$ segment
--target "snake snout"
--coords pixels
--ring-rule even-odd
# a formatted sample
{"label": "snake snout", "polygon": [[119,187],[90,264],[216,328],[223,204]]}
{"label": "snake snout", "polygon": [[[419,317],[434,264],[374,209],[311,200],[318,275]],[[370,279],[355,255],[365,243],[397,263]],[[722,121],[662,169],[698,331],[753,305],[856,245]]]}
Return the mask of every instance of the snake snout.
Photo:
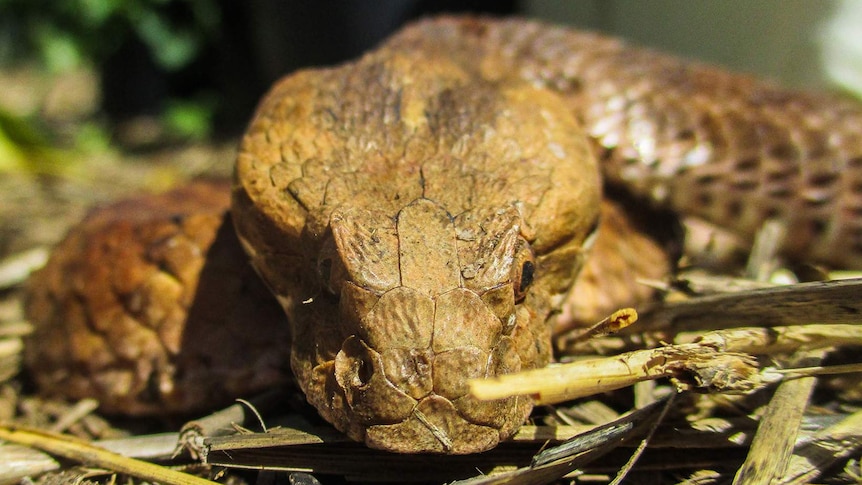
{"label": "snake snout", "polygon": [[360,422],[365,436],[358,436],[370,446],[398,452],[470,453],[490,449],[514,431],[524,420],[531,405],[524,397],[485,402],[478,401],[469,394],[467,382],[471,379],[497,375],[517,370],[519,359],[512,337],[503,333],[499,318],[471,291],[459,287],[434,298],[403,287],[384,294],[377,306],[362,319],[358,331],[346,339],[334,360],[333,373],[351,422]]}
{"label": "snake snout", "polygon": [[363,423],[364,439],[369,446],[396,452],[473,453],[491,448],[523,422],[531,406],[523,397],[487,402],[476,401],[467,391],[467,379],[488,375],[488,367],[496,365],[496,359],[485,352],[469,347],[434,354],[430,349],[392,349],[379,353],[353,335],[346,340],[334,363],[335,379],[344,394],[346,408],[354,419]]}

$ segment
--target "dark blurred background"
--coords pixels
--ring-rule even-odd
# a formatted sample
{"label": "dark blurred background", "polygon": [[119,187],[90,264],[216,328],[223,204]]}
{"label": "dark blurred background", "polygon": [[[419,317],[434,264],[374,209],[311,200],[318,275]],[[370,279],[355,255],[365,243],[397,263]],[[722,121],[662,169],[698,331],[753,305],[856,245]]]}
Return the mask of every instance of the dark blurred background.
{"label": "dark blurred background", "polygon": [[445,11],[482,12],[504,15],[516,12],[515,0],[426,1],[414,0],[305,1],[265,0],[78,0],[59,2],[49,0],[0,0],[0,33],[4,47],[0,47],[0,60],[6,66],[35,59],[45,64],[47,69],[56,72],[87,65],[95,69],[100,87],[101,111],[115,123],[141,116],[157,116],[183,105],[192,117],[195,110],[213,134],[240,132],[258,98],[276,78],[304,66],[329,65],[360,55],[410,19]]}
{"label": "dark blurred background", "polygon": [[78,0],[59,2],[51,0],[0,0],[0,66],[37,58],[54,72],[86,65],[95,68],[99,84],[100,110],[115,122],[143,115],[158,115],[170,108],[202,119],[204,133],[235,133],[241,129],[260,94],[277,78],[302,66],[333,64],[356,56],[374,45],[404,23],[421,16],[445,12],[479,12],[501,15],[519,14],[613,32],[647,44],[787,79],[794,84],[817,85],[823,76],[811,61],[816,55],[818,30],[840,2],[776,0],[707,2],[606,0],[571,2],[496,0],[445,1],[411,0],[300,1],[280,0]]}
{"label": "dark blurred background", "polygon": [[200,12],[201,1],[164,1],[158,15],[165,24],[188,31],[195,45],[184,62],[167,62],[159,56],[159,48],[137,32],[131,32],[105,58],[102,73],[104,109],[112,118],[121,118],[160,109],[168,99],[201,96],[203,102],[213,103],[215,131],[235,132],[241,129],[259,97],[276,79],[301,67],[331,65],[357,56],[375,45],[405,22],[418,17],[443,11],[490,12],[499,16],[515,12],[515,1],[478,0],[441,2],[394,0],[335,1],[328,2],[308,1],[260,0],[241,2],[226,0],[210,0],[205,12]]}

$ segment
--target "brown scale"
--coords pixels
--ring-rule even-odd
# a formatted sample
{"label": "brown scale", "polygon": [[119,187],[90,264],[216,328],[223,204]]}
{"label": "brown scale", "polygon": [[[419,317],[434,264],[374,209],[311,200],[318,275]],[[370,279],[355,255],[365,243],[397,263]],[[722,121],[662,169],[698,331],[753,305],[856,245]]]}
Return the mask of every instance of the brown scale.
{"label": "brown scale", "polygon": [[46,393],[74,399],[96,398],[104,412],[140,415],[199,412],[290,381],[285,357],[289,348],[288,327],[282,313],[252,270],[239,246],[229,218],[224,217],[229,201],[227,183],[199,182],[168,193],[125,200],[93,211],[56,249],[46,267],[30,279],[26,311],[36,327],[26,347],[26,359],[40,388]]}

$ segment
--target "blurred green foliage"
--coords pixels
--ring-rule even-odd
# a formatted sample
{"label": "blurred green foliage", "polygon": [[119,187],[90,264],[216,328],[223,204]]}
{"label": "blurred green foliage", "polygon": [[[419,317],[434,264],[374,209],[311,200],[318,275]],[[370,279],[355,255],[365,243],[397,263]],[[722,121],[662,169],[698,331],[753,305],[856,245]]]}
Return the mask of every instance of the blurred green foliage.
{"label": "blurred green foliage", "polygon": [[61,152],[53,147],[36,121],[14,116],[0,107],[0,173],[7,172],[55,173],[63,167]]}
{"label": "blurred green foliage", "polygon": [[[221,12],[215,0],[0,0],[0,69],[20,63],[41,66],[47,76],[62,76],[64,72],[83,67],[100,71],[125,43],[132,41],[143,45],[158,70],[169,74],[189,67],[202,56],[204,50],[219,34]],[[69,137],[61,142],[53,135],[51,122],[43,119],[39,112],[14,114],[0,105],[0,173],[12,170],[36,173],[55,173],[78,158],[71,152],[84,153],[110,149],[111,127],[94,119],[79,119],[74,130],[63,129]],[[166,99],[159,118],[172,141],[205,139],[210,133],[216,104],[211,96],[193,93],[188,99]]]}
{"label": "blurred green foliage", "polygon": [[220,23],[220,11],[215,0],[0,0],[0,33],[6,42],[0,42],[0,60],[6,61],[35,56],[42,60],[48,68],[57,71],[78,66],[85,62],[98,65],[131,36],[136,36],[147,46],[152,57],[159,66],[167,71],[179,69],[186,66],[195,59],[209,38],[216,34]]}
{"label": "blurred green foliage", "polygon": [[203,140],[210,134],[212,118],[216,103],[212,97],[200,96],[192,100],[185,100],[175,99],[170,101],[165,108],[162,117],[162,122],[165,127],[178,138],[194,140]]}

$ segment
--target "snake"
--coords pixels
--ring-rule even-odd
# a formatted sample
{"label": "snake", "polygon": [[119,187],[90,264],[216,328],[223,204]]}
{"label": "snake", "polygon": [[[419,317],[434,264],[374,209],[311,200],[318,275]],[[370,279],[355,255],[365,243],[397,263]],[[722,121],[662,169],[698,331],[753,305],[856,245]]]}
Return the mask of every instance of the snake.
{"label": "snake", "polygon": [[[640,204],[706,220],[750,242],[766,220],[786,228],[779,250],[787,259],[847,268],[862,268],[862,108],[836,96],[787,90],[771,83],[627,44],[618,39],[528,20],[445,16],[412,23],[360,58],[338,66],[297,71],[277,82],[261,101],[241,141],[231,183],[201,182],[174,192],[99,209],[59,247],[46,268],[33,277],[27,307],[37,329],[28,347],[28,361],[40,387],[76,396],[95,395],[110,412],[180,412],[224,397],[284,383],[288,361],[294,381],[320,416],[353,439],[392,452],[465,454],[486,451],[512,435],[529,417],[533,405],[527,395],[480,402],[469,394],[467,381],[546,366],[552,359],[552,326],[578,290],[578,273],[609,243],[607,195],[621,190]],[[182,358],[184,345],[198,349]]]}

